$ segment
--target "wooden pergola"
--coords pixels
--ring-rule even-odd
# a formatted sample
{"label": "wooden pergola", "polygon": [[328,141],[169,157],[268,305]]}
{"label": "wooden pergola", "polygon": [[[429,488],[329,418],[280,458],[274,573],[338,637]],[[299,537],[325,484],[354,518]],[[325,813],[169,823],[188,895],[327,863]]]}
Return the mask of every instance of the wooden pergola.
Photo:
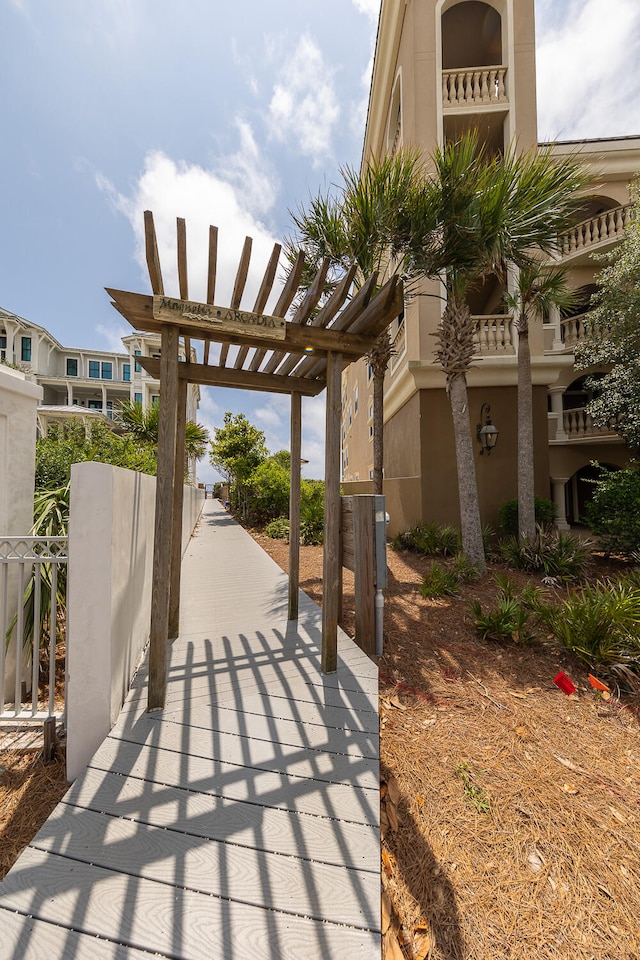
{"label": "wooden pergola", "polygon": [[[329,264],[324,260],[305,294],[297,297],[304,264],[302,252],[290,269],[272,314],[264,313],[276,276],[282,246],[275,244],[252,311],[240,309],[250,263],[252,240],[246,237],[229,307],[215,304],[218,229],[210,226],[206,304],[189,300],[185,220],[177,219],[178,299],[165,294],[152,212],[144,212],[147,263],[153,296],[107,289],[115,307],[137,331],[161,334],[161,359],[137,358],[146,372],[160,381],[158,458],[150,642],[148,710],[163,709],[165,700],[168,640],[178,635],[180,597],[181,539],[187,384],[192,383],[291,394],[291,476],[288,619],[298,620],[300,509],[301,397],[318,395],[326,387],[325,500],[321,669],[327,674],[337,670],[337,638],[340,580],[340,462],[341,374],[344,365],[369,353],[379,335],[403,309],[403,284],[395,275],[376,293],[377,274],[368,278],[353,297],[348,300],[356,272],[354,264],[319,310]],[[192,340],[203,341],[203,362],[192,362]],[[210,362],[211,342],[222,344],[217,362]],[[179,362],[179,337],[185,341],[185,362]],[[232,344],[239,348],[232,363],[229,352]],[[296,300],[289,319],[284,318]]]}

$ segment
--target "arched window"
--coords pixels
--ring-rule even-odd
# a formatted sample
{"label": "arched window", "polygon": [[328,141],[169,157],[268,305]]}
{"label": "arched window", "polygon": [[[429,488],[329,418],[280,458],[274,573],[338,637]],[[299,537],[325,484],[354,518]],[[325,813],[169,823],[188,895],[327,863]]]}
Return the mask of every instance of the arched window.
{"label": "arched window", "polygon": [[503,61],[502,40],[502,23],[500,15],[492,6],[479,0],[464,0],[447,9],[442,16],[442,69],[447,70],[476,67],[501,65]]}

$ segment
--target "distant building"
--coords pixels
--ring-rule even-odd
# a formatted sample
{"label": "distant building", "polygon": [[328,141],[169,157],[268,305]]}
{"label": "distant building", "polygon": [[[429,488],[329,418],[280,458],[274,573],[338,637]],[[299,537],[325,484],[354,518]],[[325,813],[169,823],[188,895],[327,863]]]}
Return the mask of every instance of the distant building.
{"label": "distant building", "polygon": [[[492,152],[501,152],[513,141],[523,150],[537,146],[534,0],[382,0],[363,156],[363,163],[407,147],[419,147],[427,153],[473,128]],[[571,267],[571,283],[579,292],[580,305],[570,317],[554,313],[530,330],[534,403],[536,493],[556,501],[560,529],[580,521],[588,495],[592,460],[618,467],[627,461],[626,449],[614,431],[595,429],[586,411],[585,373],[575,372],[573,348],[581,338],[598,267],[592,256],[613,249],[629,220],[629,183],[640,168],[640,137],[554,144],[557,155],[577,152],[598,175],[598,188],[585,200],[580,222],[561,239],[560,262]],[[443,373],[434,356],[434,336],[443,309],[438,282],[432,282],[406,304],[405,315],[391,327],[395,351],[385,380],[384,485],[393,534],[422,520],[459,524],[453,429]],[[482,523],[494,525],[500,503],[517,495],[517,330],[503,300],[504,289],[495,278],[476,289],[470,307],[476,321],[476,357],[468,376],[469,416],[474,435],[484,404],[488,404],[500,438],[490,457],[480,455],[480,444],[476,444],[476,468]],[[367,492],[373,474],[373,395],[371,373],[365,360],[348,366],[343,377],[342,463],[345,492]]]}
{"label": "distant building", "polygon": [[[121,353],[62,346],[48,330],[0,307],[0,360],[15,365],[43,388],[43,398],[37,409],[39,434],[46,433],[50,423],[72,416],[112,419],[121,401],[140,402],[145,410],[159,399],[159,382],[145,373],[139,362],[139,357],[160,357],[160,335],[134,333],[122,339],[126,352]],[[187,397],[187,419],[196,420],[200,394],[198,385],[190,385]],[[180,345],[180,360],[185,360],[184,344]]]}

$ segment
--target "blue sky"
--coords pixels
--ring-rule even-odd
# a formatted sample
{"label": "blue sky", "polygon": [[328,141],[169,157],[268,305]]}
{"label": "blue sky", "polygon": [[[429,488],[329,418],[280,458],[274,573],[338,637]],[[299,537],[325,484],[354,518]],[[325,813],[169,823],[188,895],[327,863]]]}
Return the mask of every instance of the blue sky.
{"label": "blue sky", "polygon": [[[0,0],[0,216],[0,305],[49,329],[65,345],[120,350],[119,337],[130,331],[110,306],[104,286],[146,292],[150,289],[141,245],[142,210],[154,210],[167,292],[175,292],[175,217],[186,217],[191,297],[204,297],[208,224],[220,229],[218,302],[228,302],[244,237],[254,237],[253,264],[245,302],[259,282],[273,244],[291,229],[288,211],[336,179],[340,164],[359,164],[379,0],[237,0],[232,4],[211,0]],[[640,4],[635,0],[536,0],[540,139],[640,135]],[[220,423],[225,410],[242,411],[265,431],[270,450],[288,446],[288,398],[208,388],[203,393],[199,419],[210,428]],[[307,476],[323,475],[324,398],[305,402],[303,448]],[[199,478],[212,479],[212,469],[203,460]]]}

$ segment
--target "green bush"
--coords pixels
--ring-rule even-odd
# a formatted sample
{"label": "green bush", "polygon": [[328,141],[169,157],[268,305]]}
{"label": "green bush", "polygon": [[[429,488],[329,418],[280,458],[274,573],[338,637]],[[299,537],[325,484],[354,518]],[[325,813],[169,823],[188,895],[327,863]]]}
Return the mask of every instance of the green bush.
{"label": "green bush", "polygon": [[594,491],[593,498],[586,507],[586,519],[591,529],[606,552],[632,555],[640,551],[640,466],[636,463],[623,470],[613,471],[601,467],[601,474],[594,482]]}
{"label": "green bush", "polygon": [[264,533],[265,532],[266,536],[275,539],[284,539],[288,541],[289,537],[290,527],[289,518],[284,516],[275,519],[266,525]]}
{"label": "green bush", "polygon": [[535,612],[540,620],[557,641],[574,652],[578,657],[590,666],[605,666],[619,678],[627,680],[634,677],[632,685],[637,686],[637,676],[640,672],[640,579],[636,576],[619,581],[603,580],[575,591],[560,604],[539,602],[534,605]]}
{"label": "green bush", "polygon": [[254,471],[248,483],[249,489],[249,516],[256,522],[261,524],[280,517],[288,513],[290,482],[289,470],[283,466],[277,455],[260,463]]}
{"label": "green bush", "polygon": [[[500,536],[518,536],[518,499],[513,499],[505,502],[499,507],[497,524]],[[556,509],[554,503],[547,499],[535,496],[535,517],[536,525],[543,528],[549,527],[554,521],[556,514]]]}
{"label": "green bush", "polygon": [[477,633],[483,640],[491,639],[497,641],[510,640],[521,643],[529,642],[534,638],[528,627],[530,611],[524,597],[518,598],[515,594],[512,582],[504,577],[496,576],[495,580],[500,588],[496,608],[485,611],[479,601],[475,601],[470,605],[475,621],[474,625]]}
{"label": "green bush", "polygon": [[433,522],[425,523],[421,522],[409,530],[399,534],[391,544],[397,549],[408,549],[419,553],[425,556],[455,556],[461,551],[461,539],[459,531],[451,525],[439,526]]}
{"label": "green bush", "polygon": [[324,522],[324,481],[303,480],[301,484],[301,504],[300,508],[301,524],[301,542],[305,545],[315,545],[323,542]]}
{"label": "green bush", "polygon": [[479,576],[479,572],[476,566],[470,562],[464,554],[459,554],[451,565],[445,565],[437,561],[433,562],[429,570],[423,578],[421,589],[422,596],[431,599],[445,596],[458,597],[461,583],[475,581]]}
{"label": "green bush", "polygon": [[582,541],[568,534],[556,533],[539,528],[534,539],[511,537],[500,540],[499,552],[502,559],[510,566],[532,572],[538,572],[566,583],[581,579],[585,574],[591,558],[593,544],[588,541]]}

